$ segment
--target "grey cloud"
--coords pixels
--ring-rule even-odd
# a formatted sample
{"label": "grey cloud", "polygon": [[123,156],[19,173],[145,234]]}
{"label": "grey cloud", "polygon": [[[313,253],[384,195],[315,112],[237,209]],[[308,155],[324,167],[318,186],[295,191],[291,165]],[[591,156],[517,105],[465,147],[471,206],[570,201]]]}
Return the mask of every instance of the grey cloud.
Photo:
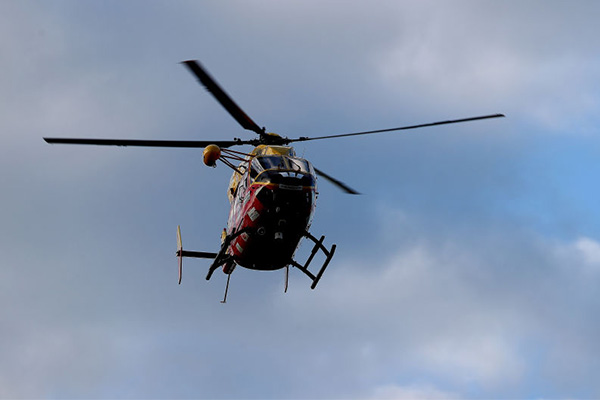
{"label": "grey cloud", "polygon": [[[419,397],[596,397],[599,391],[591,372],[597,370],[598,302],[595,298],[598,240],[595,177],[596,35],[596,3],[523,2],[459,2],[448,5],[431,2],[256,2],[101,3],[12,1],[0,3],[0,42],[3,48],[0,106],[1,262],[0,395],[6,397],[182,397],[263,398],[404,396]],[[221,273],[207,284],[203,262],[185,264],[183,286],[176,286],[174,227],[181,223],[186,246],[213,252],[228,211],[224,192],[230,171],[202,169],[199,153],[47,146],[41,136],[80,136],[220,139],[246,135],[177,62],[198,57],[254,119],[271,129],[292,136],[374,129],[487,112],[506,112],[509,119],[404,135],[390,135],[298,146],[316,165],[366,193],[359,198],[345,198],[322,182],[314,230],[339,245],[336,257],[316,290],[311,292],[304,277],[293,273],[289,294],[282,295],[283,273],[263,274],[239,269],[233,278],[229,305],[219,305],[225,280]]]}

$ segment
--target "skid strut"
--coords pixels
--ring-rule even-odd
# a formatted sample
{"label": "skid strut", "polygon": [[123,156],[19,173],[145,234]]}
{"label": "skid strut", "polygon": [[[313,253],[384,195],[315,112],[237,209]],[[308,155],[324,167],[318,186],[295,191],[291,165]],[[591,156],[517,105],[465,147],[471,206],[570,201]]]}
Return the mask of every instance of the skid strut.
{"label": "skid strut", "polygon": [[223,300],[221,302],[222,304],[226,303],[229,287],[230,280],[231,276],[232,273],[235,268],[235,264],[233,264],[233,267],[227,272],[227,279],[225,291]]}

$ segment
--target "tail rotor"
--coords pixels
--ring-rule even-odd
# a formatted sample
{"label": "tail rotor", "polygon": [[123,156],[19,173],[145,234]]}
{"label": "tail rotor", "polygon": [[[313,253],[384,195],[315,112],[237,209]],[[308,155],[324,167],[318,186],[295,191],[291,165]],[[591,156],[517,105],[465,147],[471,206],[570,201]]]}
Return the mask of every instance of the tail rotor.
{"label": "tail rotor", "polygon": [[182,269],[183,255],[183,251],[181,235],[180,227],[178,224],[177,231],[177,250],[176,255],[178,256],[178,260],[179,274],[178,284],[181,284],[182,276]]}

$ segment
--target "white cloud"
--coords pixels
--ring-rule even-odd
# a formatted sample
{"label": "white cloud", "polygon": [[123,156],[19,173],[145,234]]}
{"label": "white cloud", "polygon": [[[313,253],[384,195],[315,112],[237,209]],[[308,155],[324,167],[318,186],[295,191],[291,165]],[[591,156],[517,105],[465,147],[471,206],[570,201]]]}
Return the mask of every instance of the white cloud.
{"label": "white cloud", "polygon": [[574,249],[579,252],[582,258],[585,265],[590,272],[600,272],[600,243],[597,241],[587,237],[582,237],[577,239],[573,245]]}
{"label": "white cloud", "polygon": [[[405,32],[400,33],[375,56],[375,65],[385,83],[403,93],[412,94],[417,100],[425,94],[432,108],[439,104],[443,109],[473,107],[506,113],[512,117],[532,121],[549,131],[588,134],[597,124],[597,119],[592,117],[600,102],[596,89],[588,84],[593,81],[600,64],[597,58],[598,44],[593,41],[593,19],[598,7],[588,2],[582,7],[565,8],[560,4],[553,2],[554,11],[561,9],[561,13],[551,12],[547,2],[529,2],[527,6],[519,3],[475,2],[458,2],[454,7],[432,7],[431,2],[423,2],[421,12],[429,12],[427,20],[406,20]],[[425,25],[414,27],[415,22]]]}
{"label": "white cloud", "polygon": [[423,399],[452,400],[461,398],[454,394],[442,391],[434,387],[425,385],[421,386],[417,385],[408,386],[388,385],[384,385],[374,389],[370,399],[376,400],[393,399],[406,399],[419,400]]}
{"label": "white cloud", "polygon": [[[461,234],[414,237],[412,242],[370,259],[337,260],[338,266],[330,270],[315,296],[302,300],[293,292],[283,300],[306,323],[317,323],[323,332],[345,332],[336,340],[336,349],[328,350],[330,365],[339,357],[356,360],[336,367],[341,375],[362,375],[366,382],[387,382],[373,391],[383,398],[421,397],[420,383],[426,382],[424,397],[430,397],[426,389],[441,390],[440,396],[469,393],[469,388],[477,387],[479,396],[499,392],[509,397],[520,396],[519,391],[528,380],[541,376],[545,379],[561,381],[560,393],[570,393],[587,379],[589,369],[595,365],[598,348],[594,335],[598,328],[597,321],[588,317],[598,312],[598,303],[589,300],[595,290],[587,275],[571,270],[583,258],[597,264],[600,245],[592,239],[581,239],[566,243],[544,238],[531,233],[505,231],[490,232],[498,228],[489,227],[487,233],[474,236]],[[420,378],[407,387],[396,385],[397,379],[416,373]],[[400,213],[397,228],[408,229],[417,221]],[[304,309],[323,308],[323,316],[305,315]],[[559,367],[561,358],[571,360],[569,369]],[[392,217],[381,226],[394,226]],[[548,369],[547,363],[557,365]]]}
{"label": "white cloud", "polygon": [[328,276],[331,282],[325,301],[336,309],[333,313],[350,325],[355,322],[374,326],[382,319],[386,321],[377,332],[371,332],[371,341],[367,342],[369,351],[364,353],[373,365],[381,363],[391,370],[407,368],[412,362],[432,375],[449,379],[460,386],[474,382],[489,387],[522,379],[524,358],[519,353],[519,337],[514,335],[515,321],[520,319],[517,311],[511,309],[512,304],[503,305],[498,302],[497,293],[485,293],[482,287],[490,284],[489,278],[476,271],[479,267],[487,274],[492,273],[472,250],[462,246],[443,246],[439,248],[418,246],[403,250],[386,260],[378,261],[385,267],[366,270],[358,265],[369,265],[363,261]]}

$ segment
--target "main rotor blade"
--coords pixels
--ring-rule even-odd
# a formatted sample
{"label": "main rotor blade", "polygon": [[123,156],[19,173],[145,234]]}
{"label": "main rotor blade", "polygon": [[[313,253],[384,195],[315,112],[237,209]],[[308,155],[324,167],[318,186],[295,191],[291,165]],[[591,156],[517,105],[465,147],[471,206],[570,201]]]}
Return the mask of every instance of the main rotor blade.
{"label": "main rotor blade", "polygon": [[124,139],[97,139],[75,138],[43,138],[47,143],[54,144],[68,144],[91,145],[124,146],[153,147],[189,148],[202,148],[212,144],[214,144],[222,148],[225,148],[236,145],[251,144],[255,141],[244,141],[240,140],[226,141],[197,141],[175,140],[146,140]]}
{"label": "main rotor blade", "polygon": [[430,123],[415,125],[386,129],[342,134],[325,136],[315,137],[301,137],[297,139],[289,139],[288,143],[295,142],[314,140],[334,138],[354,136],[371,134],[395,131],[406,130],[426,127],[458,123],[487,119],[505,117],[505,114],[494,114],[482,116],[451,120],[441,121]]}
{"label": "main rotor blade", "polygon": [[346,193],[356,195],[361,194],[348,186],[342,182],[336,179],[322,171],[318,169],[313,167],[316,173],[330,182]]}
{"label": "main rotor blade", "polygon": [[200,82],[231,115],[243,128],[253,131],[262,136],[264,135],[263,130],[245,113],[207,72],[197,60],[189,60],[183,62],[193,74],[197,77]]}

